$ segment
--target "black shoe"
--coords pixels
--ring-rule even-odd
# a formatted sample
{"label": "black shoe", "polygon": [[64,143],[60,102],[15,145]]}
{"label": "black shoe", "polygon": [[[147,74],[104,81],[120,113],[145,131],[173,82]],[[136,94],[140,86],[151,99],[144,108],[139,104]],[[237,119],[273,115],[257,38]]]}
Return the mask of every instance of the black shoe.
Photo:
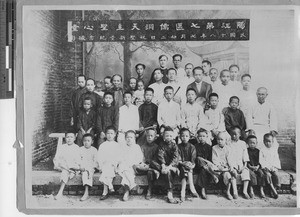
{"label": "black shoe", "polygon": [[109,196],[107,193],[106,195],[102,195],[100,196],[100,200],[106,200]]}

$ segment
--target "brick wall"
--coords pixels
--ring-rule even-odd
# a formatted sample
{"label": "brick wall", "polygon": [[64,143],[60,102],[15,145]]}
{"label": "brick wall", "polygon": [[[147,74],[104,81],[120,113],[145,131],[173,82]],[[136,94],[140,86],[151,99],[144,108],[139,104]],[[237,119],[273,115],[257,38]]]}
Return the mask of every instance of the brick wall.
{"label": "brick wall", "polygon": [[70,94],[76,85],[76,76],[82,73],[82,44],[78,43],[67,43],[67,20],[75,18],[81,12],[69,11],[38,11],[32,12],[25,17],[31,21],[26,30],[24,36],[25,43],[24,56],[24,62],[25,116],[25,135],[32,135],[32,138],[25,138],[26,144],[32,144],[32,160],[33,164],[39,160],[44,158],[56,151],[56,139],[49,138],[49,134],[55,132],[64,132],[68,126],[69,120],[68,114],[70,102],[69,103]]}

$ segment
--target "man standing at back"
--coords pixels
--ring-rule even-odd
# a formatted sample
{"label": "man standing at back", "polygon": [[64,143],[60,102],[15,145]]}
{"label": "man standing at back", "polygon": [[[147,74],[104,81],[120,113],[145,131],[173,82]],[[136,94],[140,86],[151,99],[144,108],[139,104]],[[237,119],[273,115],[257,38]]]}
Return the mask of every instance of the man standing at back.
{"label": "man standing at back", "polygon": [[195,90],[197,94],[197,101],[203,103],[201,102],[206,102],[206,101],[211,93],[212,93],[212,88],[210,84],[204,81],[203,82],[204,73],[204,69],[199,66],[198,66],[193,69],[193,72],[195,80],[194,82],[188,85],[187,89],[189,89],[191,88]]}
{"label": "man standing at back", "polygon": [[185,72],[184,68],[181,67],[182,57],[183,56],[179,54],[175,54],[175,56],[174,54],[172,58],[173,58],[174,69],[175,68],[177,72],[177,82],[179,82],[183,80],[186,76],[186,72]]}
{"label": "man standing at back", "polygon": [[203,60],[202,63],[202,67],[204,71],[203,81],[207,82],[207,83],[211,84],[211,80],[209,75],[209,71],[210,71],[212,65],[210,61],[206,60]]}
{"label": "man standing at back", "polygon": [[[254,131],[258,141],[258,146],[257,148],[259,149],[264,146],[263,143],[263,138],[264,134],[269,133],[271,133],[275,137],[278,133],[277,128],[277,117],[276,112],[274,108],[271,103],[267,102],[266,99],[268,95],[268,91],[266,87],[261,87],[259,88],[258,88],[256,93],[257,97],[257,101],[252,107],[248,113],[247,122],[247,128]],[[278,145],[278,144],[274,137],[274,143],[274,144]]]}

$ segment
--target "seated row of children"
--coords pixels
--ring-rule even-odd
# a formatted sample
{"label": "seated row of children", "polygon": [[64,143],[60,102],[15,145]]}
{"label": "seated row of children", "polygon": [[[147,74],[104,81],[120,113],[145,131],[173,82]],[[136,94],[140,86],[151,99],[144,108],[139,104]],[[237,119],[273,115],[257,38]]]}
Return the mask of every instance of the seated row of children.
{"label": "seated row of children", "polygon": [[[248,150],[245,142],[240,139],[241,131],[239,127],[233,127],[230,131],[231,138],[229,141],[226,132],[219,132],[217,136],[217,144],[211,147],[207,142],[208,132],[202,128],[197,131],[197,141],[194,145],[190,143],[191,133],[187,128],[180,128],[181,143],[176,145],[173,128],[166,126],[161,138],[156,139],[156,130],[152,128],[146,131],[146,141],[142,144],[136,144],[136,136],[134,131],[130,130],[125,133],[125,143],[116,142],[117,130],[112,125],[105,130],[106,141],[100,145],[98,150],[92,146],[94,136],[86,133],[83,137],[83,146],[81,147],[75,144],[75,133],[66,133],[66,143],[57,148],[57,152],[54,160],[55,168],[61,170],[61,186],[55,198],[58,199],[62,196],[63,190],[69,179],[80,173],[82,174],[82,182],[86,189],[80,200],[87,200],[89,187],[93,185],[93,176],[96,168],[101,172],[99,180],[103,185],[103,190],[100,200],[106,200],[114,190],[113,179],[116,175],[121,175],[124,188],[123,201],[127,201],[131,190],[136,186],[135,176],[139,174],[147,175],[148,185],[146,196],[148,200],[152,197],[154,183],[160,176],[167,186],[167,197],[169,203],[176,203],[186,201],[186,185],[189,184],[192,197],[198,198],[199,196],[194,184],[193,173],[198,175],[195,184],[201,187],[201,198],[207,199],[206,188],[212,181],[217,184],[221,179],[226,187],[226,198],[230,200],[238,198],[236,178],[240,174],[243,186],[243,197],[247,199],[254,197],[253,185],[258,185],[260,189],[260,197],[265,198],[264,187],[269,185],[272,197],[278,198],[276,187],[280,186],[277,171],[281,167],[276,146],[273,145],[274,139],[273,134],[265,134],[263,138],[265,146],[260,150],[256,149],[257,139],[253,134],[247,138]],[[175,199],[173,195],[175,177],[180,177],[181,183],[180,200]]]}

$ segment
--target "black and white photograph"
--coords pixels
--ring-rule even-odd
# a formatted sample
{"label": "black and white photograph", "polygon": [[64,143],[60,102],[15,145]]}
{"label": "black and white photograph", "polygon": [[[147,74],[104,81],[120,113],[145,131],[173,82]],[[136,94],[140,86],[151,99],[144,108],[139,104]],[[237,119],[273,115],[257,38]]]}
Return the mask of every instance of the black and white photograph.
{"label": "black and white photograph", "polygon": [[24,165],[25,208],[47,210],[50,215],[52,209],[64,211],[94,210],[96,214],[101,214],[101,210],[115,214],[134,213],[139,209],[143,213],[194,213],[201,214],[204,209],[215,214],[235,210],[262,214],[269,209],[297,209],[296,134],[297,73],[296,61],[297,47],[296,11],[292,8],[235,6],[213,7],[197,5],[24,5],[22,9],[21,52],[22,76],[17,77],[17,90],[22,99],[17,106],[22,122],[17,117],[17,127],[23,129]]}

